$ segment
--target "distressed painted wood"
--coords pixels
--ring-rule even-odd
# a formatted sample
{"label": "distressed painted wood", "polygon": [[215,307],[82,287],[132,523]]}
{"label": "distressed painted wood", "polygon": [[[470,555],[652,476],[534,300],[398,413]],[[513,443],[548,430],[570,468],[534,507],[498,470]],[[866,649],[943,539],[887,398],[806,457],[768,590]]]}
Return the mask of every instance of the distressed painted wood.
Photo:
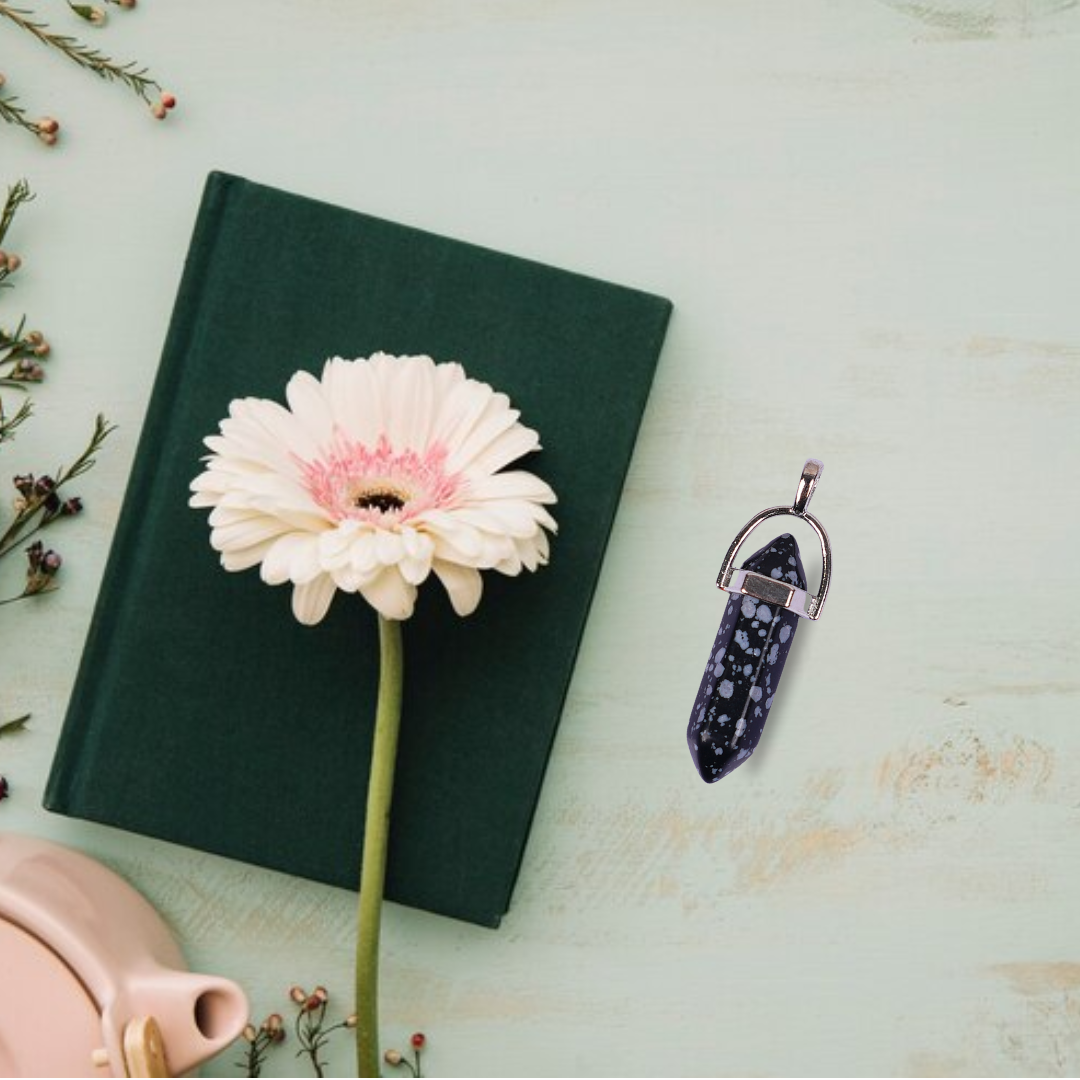
{"label": "distressed painted wood", "polygon": [[[241,980],[260,1014],[283,1006],[288,983],[321,981],[343,996],[349,981],[353,898],[333,890],[46,814],[37,807],[145,407],[203,175],[213,166],[667,294],[677,307],[510,918],[496,934],[394,907],[387,911],[384,1016],[389,1042],[426,1029],[433,1075],[1074,1074],[1080,1069],[1080,726],[1076,724],[1078,623],[1074,572],[1080,345],[1076,253],[1080,248],[1080,10],[1074,0],[725,0],[550,2],[391,0],[214,4],[196,0],[114,16],[107,47],[152,62],[182,99],[162,131],[122,99],[0,28],[5,71],[27,103],[65,122],[64,148],[53,153],[3,130],[2,178],[27,175],[41,194],[12,237],[27,263],[2,309],[25,308],[57,345],[36,420],[4,455],[4,475],[74,456],[98,406],[123,426],[82,489],[90,511],[53,538],[66,555],[63,592],[36,606],[3,608],[5,709],[31,708],[33,727],[0,747],[14,796],[0,807],[0,825],[60,838],[100,857],[144,889],[177,929],[194,964]],[[731,535],[759,508],[789,498],[806,455],[828,463],[814,506],[833,539],[837,568],[825,618],[800,634],[760,753],[722,785],[702,785],[685,751],[684,725],[724,601],[712,583]],[[583,422],[602,422],[603,402],[583,403]]]}

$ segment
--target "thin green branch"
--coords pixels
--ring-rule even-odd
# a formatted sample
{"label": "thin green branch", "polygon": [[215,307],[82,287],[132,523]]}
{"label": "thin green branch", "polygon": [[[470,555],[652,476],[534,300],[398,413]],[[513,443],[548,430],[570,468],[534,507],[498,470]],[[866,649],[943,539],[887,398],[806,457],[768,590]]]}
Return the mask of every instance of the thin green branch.
{"label": "thin green branch", "polygon": [[30,119],[16,97],[15,96],[0,97],[0,120],[20,127],[36,136],[40,136],[40,130],[36,121]]}
{"label": "thin green branch", "polygon": [[[20,547],[39,533],[55,519],[55,515],[51,517],[43,517],[30,531],[22,533],[10,529],[5,536],[11,535],[11,539],[7,546],[0,547],[0,558],[4,557]],[[24,517],[23,528],[29,519]]]}
{"label": "thin green branch", "polygon": [[11,414],[4,414],[2,401],[0,401],[0,443],[12,438],[17,428],[28,419],[32,411],[32,404],[29,399],[24,399],[17,410]]}
{"label": "thin green branch", "polygon": [[0,606],[4,606],[55,591],[56,587],[51,585],[32,591],[27,591],[17,595],[0,600]]}
{"label": "thin green branch", "polygon": [[43,510],[48,499],[59,492],[63,485],[85,473],[92,468],[96,460],[95,455],[116,425],[109,424],[100,413],[96,418],[95,425],[90,441],[80,456],[67,468],[62,467],[57,471],[53,487],[47,493],[30,495],[7,529],[0,537],[0,558],[8,554],[17,546],[52,521],[52,517],[43,518],[29,533],[23,532],[38,513]]}
{"label": "thin green branch", "polygon": [[152,104],[151,90],[161,92],[161,85],[150,76],[147,67],[138,67],[135,62],[120,63],[106,56],[99,50],[83,44],[73,37],[51,31],[46,23],[36,21],[32,12],[0,2],[0,17],[5,18],[46,45],[59,51],[74,63],[107,81],[122,83],[148,104]]}
{"label": "thin green branch", "polygon": [[[0,244],[2,244],[18,210],[23,205],[33,200],[35,196],[24,178],[9,186],[3,209],[0,213]],[[8,98],[8,103],[15,99]]]}
{"label": "thin green branch", "polygon": [[115,425],[108,422],[102,414],[98,414],[95,419],[95,424],[91,439],[86,448],[77,460],[65,470],[62,466],[58,471],[56,477],[56,490],[70,480],[78,477],[91,469],[96,462],[95,454],[99,451],[105,440],[111,432],[115,430]]}

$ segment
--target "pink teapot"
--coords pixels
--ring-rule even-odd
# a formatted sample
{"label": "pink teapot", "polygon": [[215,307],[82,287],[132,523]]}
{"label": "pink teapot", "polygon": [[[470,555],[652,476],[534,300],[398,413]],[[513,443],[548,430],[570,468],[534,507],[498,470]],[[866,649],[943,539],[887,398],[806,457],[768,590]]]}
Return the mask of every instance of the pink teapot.
{"label": "pink teapot", "polygon": [[223,1049],[239,1035],[248,1019],[248,1006],[242,990],[227,979],[188,973],[178,946],[154,907],[120,877],[83,854],[50,842],[22,835],[0,833],[0,1076],[180,1076]]}

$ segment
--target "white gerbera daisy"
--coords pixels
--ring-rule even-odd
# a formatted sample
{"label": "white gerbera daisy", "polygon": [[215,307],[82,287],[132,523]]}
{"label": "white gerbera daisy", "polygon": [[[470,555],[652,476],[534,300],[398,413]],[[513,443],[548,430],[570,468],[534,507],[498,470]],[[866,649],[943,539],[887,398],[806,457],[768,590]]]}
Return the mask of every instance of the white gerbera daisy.
{"label": "white gerbera daisy", "polygon": [[234,399],[218,434],[204,440],[211,451],[204,471],[192,483],[191,507],[210,508],[211,542],[226,570],[239,571],[261,564],[261,578],[269,584],[293,583],[293,611],[299,621],[312,626],[323,618],[336,590],[358,592],[385,618],[402,621],[412,615],[418,587],[433,571],[445,586],[456,613],[466,616],[476,609],[482,593],[482,569],[515,575],[548,562],[548,536],[557,525],[544,506],[557,502],[549,485],[528,471],[499,471],[540,446],[537,433],[521,424],[507,396],[467,376],[459,364],[436,363],[428,356],[396,357],[379,352],[366,360],[329,359],[320,379],[305,371],[293,375],[286,388],[288,408],[267,399]]}

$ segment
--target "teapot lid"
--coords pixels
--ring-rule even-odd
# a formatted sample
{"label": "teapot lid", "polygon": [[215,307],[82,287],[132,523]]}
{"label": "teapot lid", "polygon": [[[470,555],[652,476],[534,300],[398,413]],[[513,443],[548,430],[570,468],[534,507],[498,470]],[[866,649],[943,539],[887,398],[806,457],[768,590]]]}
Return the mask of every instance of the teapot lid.
{"label": "teapot lid", "polygon": [[109,1068],[94,1065],[94,1052],[102,1046],[101,1016],[96,1004],[70,968],[38,938],[0,916],[0,954],[4,959],[4,977],[0,981],[0,1076],[110,1076]]}

